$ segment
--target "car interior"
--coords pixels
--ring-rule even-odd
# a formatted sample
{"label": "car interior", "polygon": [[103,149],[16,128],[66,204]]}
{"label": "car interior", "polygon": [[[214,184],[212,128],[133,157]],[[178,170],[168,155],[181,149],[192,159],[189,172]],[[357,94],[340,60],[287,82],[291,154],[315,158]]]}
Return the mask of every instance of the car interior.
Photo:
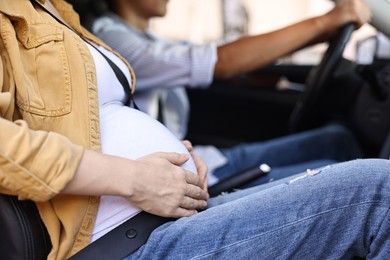
{"label": "car interior", "polygon": [[[219,147],[225,147],[244,142],[251,142],[273,138],[295,132],[309,129],[333,122],[344,124],[354,132],[368,157],[378,157],[389,130],[389,117],[387,110],[390,104],[387,95],[389,84],[389,58],[374,57],[371,64],[359,64],[343,57],[343,52],[353,30],[353,25],[347,25],[330,41],[320,63],[316,65],[284,64],[273,64],[265,68],[233,79],[216,81],[207,89],[188,89],[192,109],[187,138],[196,144],[213,144]],[[372,24],[379,31],[388,36],[390,35],[390,27],[384,24],[389,22],[383,10],[389,10],[389,2],[385,0],[379,1],[367,1],[374,13]],[[288,88],[280,88],[280,81],[286,81],[291,85],[303,85],[304,89]]]}
{"label": "car interior", "polygon": [[[328,47],[319,64],[315,65],[280,64],[276,63],[257,71],[231,79],[215,81],[209,89],[188,89],[191,108],[188,138],[195,144],[212,144],[218,147],[227,147],[241,143],[265,140],[317,127],[334,122],[344,124],[355,134],[367,157],[390,158],[390,75],[390,57],[379,57],[376,49],[371,64],[360,64],[343,57],[343,51],[354,29],[354,24],[348,24],[342,28],[334,38],[329,41]],[[0,259],[46,259],[51,247],[49,236],[32,201],[20,201],[16,197],[0,194],[0,228],[2,232],[0,239]],[[372,26],[386,37],[390,37],[390,0],[366,0],[373,12]]]}

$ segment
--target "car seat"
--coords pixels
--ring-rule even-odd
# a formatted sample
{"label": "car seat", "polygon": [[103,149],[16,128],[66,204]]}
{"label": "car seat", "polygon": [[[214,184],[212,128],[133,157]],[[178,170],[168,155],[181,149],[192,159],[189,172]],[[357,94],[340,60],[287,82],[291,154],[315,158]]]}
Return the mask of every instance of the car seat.
{"label": "car seat", "polygon": [[41,219],[35,204],[31,201],[21,201],[16,198],[18,197],[0,194],[0,228],[1,232],[0,241],[0,259],[14,260],[39,260],[46,259],[51,247],[50,239],[47,231]]}

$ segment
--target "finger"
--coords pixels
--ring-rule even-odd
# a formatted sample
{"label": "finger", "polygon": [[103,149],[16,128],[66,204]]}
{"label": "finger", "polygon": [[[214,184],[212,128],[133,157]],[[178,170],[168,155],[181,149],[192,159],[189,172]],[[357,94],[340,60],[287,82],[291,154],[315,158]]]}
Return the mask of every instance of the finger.
{"label": "finger", "polygon": [[190,159],[189,155],[185,154],[176,153],[170,152],[158,152],[159,156],[167,160],[173,164],[179,166],[183,164]]}
{"label": "finger", "polygon": [[196,210],[191,210],[183,208],[177,208],[175,212],[172,216],[168,216],[171,217],[177,218],[184,217],[189,217],[198,213],[198,211]]}
{"label": "finger", "polygon": [[363,22],[368,22],[370,20],[372,13],[371,15],[371,10],[368,5],[363,2],[364,1],[360,1],[356,3],[356,7],[357,11],[355,11],[359,14],[360,18],[360,22],[365,23]]}
{"label": "finger", "polygon": [[206,181],[208,169],[207,166],[202,159],[198,156],[194,154],[191,154],[192,157],[195,163],[197,170],[198,175],[201,179],[203,183]]}
{"label": "finger", "polygon": [[181,204],[179,205],[180,207],[188,210],[192,210],[205,209],[207,206],[207,202],[204,200],[199,200],[188,197],[184,197]]}
{"label": "finger", "polygon": [[188,140],[183,140],[182,142],[188,151],[191,152],[193,149],[192,143]]}
{"label": "finger", "polygon": [[208,198],[208,194],[204,189],[194,185],[187,185],[184,195],[191,198],[199,200],[207,200]]}
{"label": "finger", "polygon": [[195,209],[188,209],[182,208],[178,206],[178,207],[175,208],[170,210],[165,208],[164,210],[148,209],[143,209],[143,210],[152,214],[164,217],[174,218],[187,217],[191,216],[199,212]]}
{"label": "finger", "polygon": [[209,198],[208,189],[208,177],[207,174],[204,182],[204,186],[203,190],[206,192],[207,192]]}
{"label": "finger", "polygon": [[188,184],[196,185],[202,189],[203,189],[203,183],[201,177],[189,171],[185,170],[185,179]]}

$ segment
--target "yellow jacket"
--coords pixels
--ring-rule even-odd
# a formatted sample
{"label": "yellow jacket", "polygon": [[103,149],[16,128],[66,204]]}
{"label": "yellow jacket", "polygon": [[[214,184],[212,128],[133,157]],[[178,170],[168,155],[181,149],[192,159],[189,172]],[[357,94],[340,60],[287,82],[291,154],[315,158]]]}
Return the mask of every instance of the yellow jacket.
{"label": "yellow jacket", "polygon": [[[89,243],[92,229],[94,224],[99,201],[98,197],[57,195],[73,177],[83,154],[84,148],[100,150],[98,98],[94,61],[86,45],[76,34],[57,22],[47,13],[27,0],[0,0],[0,7],[0,180],[0,193],[16,195],[21,199],[30,199],[36,202],[42,218],[49,232],[53,248],[48,259],[65,259],[82,249]],[[51,0],[66,22],[78,32],[97,44],[106,46],[80,26],[79,17],[64,0]],[[46,0],[39,0],[42,4]],[[133,89],[135,81],[133,77]]]}

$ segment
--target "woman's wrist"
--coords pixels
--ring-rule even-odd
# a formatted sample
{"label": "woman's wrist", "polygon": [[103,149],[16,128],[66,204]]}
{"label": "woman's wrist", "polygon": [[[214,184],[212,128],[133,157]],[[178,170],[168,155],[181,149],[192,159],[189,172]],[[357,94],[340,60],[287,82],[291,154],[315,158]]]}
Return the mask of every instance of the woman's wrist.
{"label": "woman's wrist", "polygon": [[[106,155],[89,150],[85,150],[84,154],[74,178],[68,184],[62,192],[66,194],[85,195],[95,195],[99,196],[104,195],[112,195],[125,196],[131,194],[131,181],[129,181],[131,174],[131,169],[134,168],[128,165],[135,161],[130,160],[118,157]],[[129,187],[126,189],[123,187]]]}

